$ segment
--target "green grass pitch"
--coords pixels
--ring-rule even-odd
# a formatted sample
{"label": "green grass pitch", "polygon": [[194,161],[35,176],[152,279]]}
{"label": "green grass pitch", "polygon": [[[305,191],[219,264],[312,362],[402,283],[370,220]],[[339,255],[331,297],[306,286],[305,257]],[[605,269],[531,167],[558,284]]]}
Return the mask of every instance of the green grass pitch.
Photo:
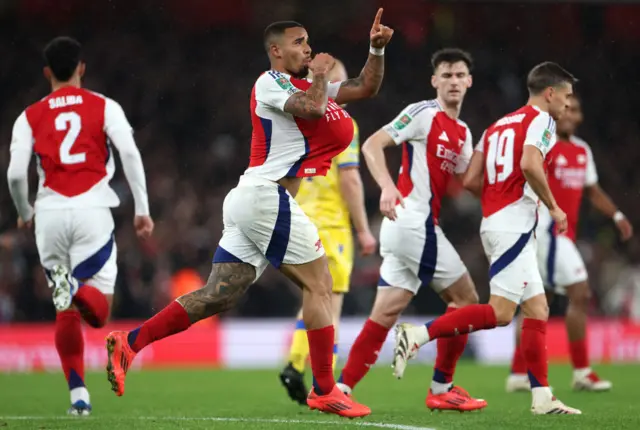
{"label": "green grass pitch", "polygon": [[574,393],[569,388],[571,372],[567,366],[551,366],[550,381],[557,396],[569,405],[582,409],[583,416],[532,416],[529,411],[530,395],[526,393],[507,394],[503,391],[507,368],[461,363],[456,375],[456,381],[473,395],[487,399],[489,406],[484,411],[467,413],[450,412],[432,413],[423,406],[432,368],[423,366],[408,367],[404,380],[395,380],[387,366],[377,366],[355,391],[356,398],[372,408],[372,415],[364,419],[348,420],[311,411],[290,401],[279,383],[276,370],[184,370],[131,372],[127,380],[127,390],[124,397],[118,398],[111,392],[104,373],[90,373],[86,379],[92,397],[93,413],[92,417],[67,417],[65,413],[69,400],[62,374],[0,374],[0,429],[134,429],[331,429],[382,428],[402,430],[505,429],[573,429],[640,429],[640,403],[635,396],[640,379],[640,366],[622,365],[595,367],[601,374],[614,382],[614,389],[608,393]]}

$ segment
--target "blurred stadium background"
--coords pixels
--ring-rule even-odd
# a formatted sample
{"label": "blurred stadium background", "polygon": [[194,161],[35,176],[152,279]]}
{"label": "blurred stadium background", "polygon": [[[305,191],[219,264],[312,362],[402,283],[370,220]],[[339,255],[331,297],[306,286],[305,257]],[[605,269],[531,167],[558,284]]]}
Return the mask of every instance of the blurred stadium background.
{"label": "blurred stadium background", "polygon": [[[350,75],[357,75],[367,56],[369,26],[378,6],[385,7],[383,22],[397,31],[387,51],[385,80],[378,98],[347,107],[359,123],[363,140],[409,103],[435,96],[430,81],[429,57],[435,49],[454,45],[470,51],[475,58],[474,83],[461,112],[477,138],[491,121],[526,102],[525,75],[532,65],[544,60],[556,60],[577,76],[586,119],[578,134],[591,144],[603,186],[640,232],[640,154],[638,112],[640,89],[636,66],[640,60],[640,6],[591,2],[430,2],[418,0],[360,0],[311,2],[299,0],[235,0],[231,2],[199,0],[56,0],[1,0],[0,13],[0,168],[7,171],[12,123],[25,107],[48,93],[48,85],[42,77],[41,47],[54,36],[66,33],[82,41],[87,68],[85,87],[108,95],[121,103],[134,127],[146,170],[151,207],[157,230],[152,241],[141,246],[132,229],[133,205],[121,169],[112,183],[124,202],[116,212],[119,271],[112,326],[131,327],[182,293],[198,287],[209,272],[212,253],[221,234],[221,201],[247,165],[251,129],[248,112],[249,92],[257,76],[269,66],[261,41],[263,27],[274,20],[295,19],[307,26],[314,50],[329,52],[345,62]],[[276,366],[284,361],[300,297],[297,289],[271,269],[250,290],[239,307],[176,338],[150,346],[136,365]],[[14,230],[16,217],[3,174],[0,196],[0,371],[57,369],[59,365],[52,340],[54,311],[31,233]],[[590,353],[595,362],[640,361],[640,239],[622,245],[612,223],[587,206],[583,210],[579,246],[588,265],[593,291]],[[480,203],[454,186],[442,212],[442,226],[468,266],[483,300],[488,298],[487,267],[478,234]],[[378,275],[379,258],[357,259],[352,279],[352,292],[346,297],[341,348],[343,357],[371,307]],[[512,328],[474,334],[466,353],[482,362],[506,363],[511,356]],[[421,320],[444,311],[442,302],[425,287],[408,310],[407,318]],[[104,366],[103,331],[86,330],[88,366],[97,368]],[[550,326],[550,359],[568,361],[563,323],[555,319]],[[368,213],[376,234],[381,219],[378,209],[379,191],[363,166]],[[557,316],[564,305],[560,300],[551,309]],[[399,165],[400,151],[392,151],[395,167]],[[430,362],[432,349],[421,356]]]}

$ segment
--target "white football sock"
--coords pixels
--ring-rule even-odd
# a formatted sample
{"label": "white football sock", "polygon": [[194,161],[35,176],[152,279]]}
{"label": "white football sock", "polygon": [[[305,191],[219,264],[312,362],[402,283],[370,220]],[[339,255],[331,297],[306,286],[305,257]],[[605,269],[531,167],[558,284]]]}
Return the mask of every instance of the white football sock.
{"label": "white football sock", "polygon": [[86,404],[90,404],[90,398],[88,390],[84,387],[78,387],[71,390],[70,391],[71,404],[73,404],[81,400],[85,402]]}

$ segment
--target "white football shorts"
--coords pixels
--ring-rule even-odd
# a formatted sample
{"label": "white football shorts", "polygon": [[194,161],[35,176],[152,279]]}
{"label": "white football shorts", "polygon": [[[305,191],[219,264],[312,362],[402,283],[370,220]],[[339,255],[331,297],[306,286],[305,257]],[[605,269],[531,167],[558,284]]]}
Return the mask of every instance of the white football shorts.
{"label": "white football shorts", "polygon": [[37,211],[35,215],[35,237],[41,263],[46,273],[55,265],[60,264],[70,268],[72,276],[98,289],[104,294],[113,294],[118,270],[116,262],[117,256],[117,249],[114,238],[114,221],[109,208],[74,208],[72,209],[46,210]]}
{"label": "white football shorts", "polygon": [[537,258],[541,276],[546,287],[558,294],[566,295],[566,287],[575,284],[588,280],[588,274],[583,260],[574,242],[569,238],[563,235],[553,235],[553,223],[551,226],[547,227],[538,228],[536,233],[538,238]]}
{"label": "white football shorts", "polygon": [[481,231],[481,238],[484,250],[490,264],[489,274],[491,295],[501,296],[517,304],[524,302],[537,295],[544,294],[544,286],[538,268],[536,250],[536,239],[532,231],[524,233],[489,231]]}
{"label": "white football shorts", "polygon": [[440,293],[462,277],[468,271],[457,252],[448,240],[439,226],[434,224],[432,215],[412,210],[408,210],[398,206],[396,210],[398,217],[394,222],[386,218],[382,222],[380,233],[380,251],[383,261],[380,270],[379,288],[390,287],[399,287],[416,294],[422,285],[430,285],[436,293]]}
{"label": "white football shorts", "polygon": [[243,175],[240,179],[239,184],[227,194],[223,204],[223,215],[224,231],[213,259],[213,263],[238,262],[248,263],[256,268],[256,281],[270,263],[277,269],[283,264],[304,264],[322,257],[325,253],[316,227],[285,188],[275,182],[266,179]]}

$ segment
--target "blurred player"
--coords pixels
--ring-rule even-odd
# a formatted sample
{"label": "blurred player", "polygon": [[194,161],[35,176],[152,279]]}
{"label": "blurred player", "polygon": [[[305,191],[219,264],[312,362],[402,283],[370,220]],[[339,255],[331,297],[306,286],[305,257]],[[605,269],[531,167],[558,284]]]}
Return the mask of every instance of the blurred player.
{"label": "blurred player", "polygon": [[[297,22],[278,22],[266,27],[264,42],[272,68],[257,79],[251,94],[251,116],[253,128],[250,164],[236,187],[229,192],[223,204],[224,232],[213,259],[213,268],[206,285],[200,290],[182,296],[140,327],[130,332],[113,332],[107,337],[108,359],[108,376],[116,395],[123,395],[126,372],[136,353],[148,344],[187,329],[195,322],[231,308],[270,263],[303,289],[303,310],[309,345],[314,385],[307,399],[309,408],[348,417],[369,415],[370,409],[345,396],[335,385],[332,369],[332,354],[334,339],[331,305],[332,281],[323,247],[316,228],[294,199],[304,177],[324,176],[330,168],[332,159],[347,148],[353,137],[353,121],[340,104],[375,96],[382,82],[384,67],[384,48],[391,38],[394,31],[380,23],[382,12],[380,8],[370,32],[370,51],[368,59],[359,77],[341,82],[328,82],[327,75],[335,60],[327,54],[317,54],[312,60],[307,31]],[[313,82],[304,79],[310,70],[313,74]]]}
{"label": "blurred player", "polygon": [[[325,177],[309,177],[304,180],[296,197],[296,201],[318,229],[320,238],[327,255],[330,273],[333,280],[332,314],[335,331],[335,339],[333,347],[333,367],[337,362],[338,330],[344,296],[349,290],[350,278],[353,266],[354,251],[350,217],[353,221],[362,255],[370,255],[375,251],[376,241],[371,233],[364,203],[364,194],[359,169],[359,134],[357,124],[353,119],[354,132],[351,144],[341,153],[333,159],[331,166]],[[302,310],[297,315],[296,329],[292,341],[289,362],[280,374],[280,380],[293,400],[305,405],[308,392],[305,385],[303,372],[309,352],[309,345],[305,329]],[[326,77],[330,81],[344,81],[348,78],[345,66],[338,59]]]}
{"label": "blurred player", "polygon": [[[584,190],[593,205],[606,216],[614,220],[623,240],[628,240],[633,234],[633,227],[598,184],[598,177],[592,153],[588,145],[573,134],[583,119],[579,100],[574,96],[568,109],[558,121],[557,132],[557,142],[547,156],[548,169],[547,174],[550,188],[560,207],[567,214],[568,228],[566,234],[557,234],[554,222],[545,206],[540,208],[538,226],[536,230],[538,263],[549,301],[553,299],[554,293],[566,295],[569,300],[565,319],[568,336],[571,361],[574,368],[572,386],[574,390],[607,391],[612,387],[611,381],[601,380],[589,365],[587,341],[587,319],[591,294],[588,283],[588,275],[582,258],[575,244],[580,207]],[[511,372],[506,385],[508,392],[530,389],[526,365],[520,349],[516,346]],[[516,345],[520,343],[519,330],[516,330]],[[521,315],[518,319],[519,326],[522,319]]]}
{"label": "blurred player", "polygon": [[497,121],[486,130],[477,146],[464,180],[465,187],[476,193],[481,192],[483,216],[480,231],[483,246],[490,263],[489,273],[491,294],[489,303],[470,305],[420,326],[400,325],[396,329],[395,372],[402,376],[408,359],[415,357],[419,347],[432,340],[508,325],[511,321],[519,303],[524,315],[521,346],[532,388],[532,414],[581,414],[579,410],[568,407],[554,397],[549,387],[545,335],[548,316],[548,308],[541,277],[537,265],[535,234],[538,198],[548,207],[560,233],[567,230],[567,216],[557,204],[547,182],[544,166],[544,158],[555,142],[555,119],[559,118],[568,107],[576,78],[555,63],[545,62],[534,67],[528,76],[527,83],[530,96],[527,105]]}
{"label": "blurred player", "polygon": [[[119,199],[109,185],[115,169],[111,145],[117,149],[135,201],[135,228],[139,237],[149,237],[154,227],[149,211],[144,170],[139,151],[134,141],[131,128],[120,105],[108,97],[80,88],[86,65],[81,60],[81,45],[68,37],[59,37],[52,40],[43,51],[46,63],[44,74],[51,84],[52,93],[29,107],[17,118],[13,129],[8,180],[11,196],[19,214],[18,227],[31,227],[35,219],[35,236],[41,262],[53,291],[53,301],[56,308],[55,343],[70,390],[71,406],[67,413],[74,415],[89,415],[91,411],[90,397],[84,382],[84,347],[81,323],[81,315],[91,327],[103,327],[108,320],[117,273],[114,222],[109,208],[119,206]],[[35,152],[40,181],[34,210],[28,200],[28,165]]]}
{"label": "blurred player", "polygon": [[[387,218],[383,220],[380,233],[382,263],[376,299],[370,316],[352,347],[347,363],[342,373],[339,386],[348,394],[366,374],[375,361],[389,331],[423,284],[432,286],[448,306],[448,312],[479,301],[474,285],[461,259],[440,228],[438,220],[441,202],[453,175],[460,176],[466,171],[473,151],[471,132],[465,123],[458,119],[466,91],[471,85],[472,60],[469,54],[459,49],[444,49],[435,53],[432,58],[433,75],[431,82],[437,93],[437,99],[410,104],[392,121],[369,138],[363,146],[363,152],[372,175],[381,188],[380,209]],[[426,402],[429,409],[451,409],[464,411],[484,408],[487,402],[471,398],[465,390],[453,386],[453,376],[457,362],[464,350],[468,338],[464,336],[438,339],[438,349],[433,378]],[[404,149],[397,189],[386,166],[384,149],[401,144]]]}

